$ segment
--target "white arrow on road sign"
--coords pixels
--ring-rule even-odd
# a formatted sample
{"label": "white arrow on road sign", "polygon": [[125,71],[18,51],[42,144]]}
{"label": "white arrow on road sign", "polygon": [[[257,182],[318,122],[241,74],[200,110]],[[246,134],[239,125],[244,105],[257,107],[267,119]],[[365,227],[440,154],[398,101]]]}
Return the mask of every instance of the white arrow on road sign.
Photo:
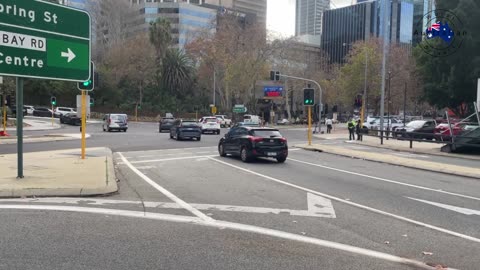
{"label": "white arrow on road sign", "polygon": [[440,203],[432,202],[424,200],[414,198],[406,197],[406,198],[417,201],[421,202],[435,206],[449,210],[457,212],[462,214],[469,215],[479,215],[480,217],[480,211],[476,210],[449,205]]}
{"label": "white arrow on road sign", "polygon": [[70,48],[68,48],[68,52],[61,52],[61,57],[66,57],[68,58],[67,61],[69,63],[74,59],[75,59],[76,56]]}
{"label": "white arrow on road sign", "polygon": [[[189,204],[193,207],[199,210],[208,211],[215,211],[238,212],[264,214],[288,214],[292,216],[318,217],[329,218],[336,218],[335,211],[330,200],[307,192],[307,202],[308,210],[296,210],[258,207],[240,206],[224,205],[202,204]],[[183,207],[175,203],[153,202],[145,202],[135,201],[113,200],[70,198],[36,198],[34,199],[6,199],[0,200],[0,203],[5,202],[42,203],[75,204],[81,204],[86,207],[94,205],[110,205],[114,204],[118,205],[122,204],[126,204],[130,205],[135,204],[149,208],[179,209],[183,209]]]}

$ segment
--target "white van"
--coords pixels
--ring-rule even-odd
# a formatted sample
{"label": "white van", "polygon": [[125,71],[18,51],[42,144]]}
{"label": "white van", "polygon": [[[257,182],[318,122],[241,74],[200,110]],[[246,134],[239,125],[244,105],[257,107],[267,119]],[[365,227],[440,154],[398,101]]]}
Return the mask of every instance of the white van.
{"label": "white van", "polygon": [[106,131],[111,132],[109,131],[115,130],[127,132],[128,126],[128,118],[126,114],[107,114],[103,117],[103,121],[102,126],[104,132]]}
{"label": "white van", "polygon": [[259,125],[261,124],[260,121],[260,117],[256,115],[252,115],[246,114],[245,116],[244,114],[244,118],[243,122],[246,123],[251,124],[255,124]]}

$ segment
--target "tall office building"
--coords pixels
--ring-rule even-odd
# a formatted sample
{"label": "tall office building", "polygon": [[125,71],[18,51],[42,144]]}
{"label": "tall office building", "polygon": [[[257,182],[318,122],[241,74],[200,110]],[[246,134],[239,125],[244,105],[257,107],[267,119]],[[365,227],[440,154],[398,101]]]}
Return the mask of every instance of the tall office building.
{"label": "tall office building", "polygon": [[[358,41],[367,40],[373,37],[381,37],[383,33],[381,21],[381,5],[380,1],[371,1],[332,10],[329,10],[324,13],[321,46],[324,51],[329,54],[331,62],[339,63],[343,63],[351,45]],[[411,46],[413,43],[415,5],[412,0],[392,0],[390,17],[391,21],[390,41],[393,43],[398,43]]]}
{"label": "tall office building", "polygon": [[87,10],[88,8],[88,4],[89,4],[87,0],[60,0],[59,2],[62,4],[69,6],[70,6],[77,8]]}
{"label": "tall office building", "polygon": [[320,36],[322,32],[322,21],[323,13],[330,8],[330,0],[296,0],[296,21],[295,34],[298,40],[302,42],[314,44],[320,46]]}
{"label": "tall office building", "polygon": [[267,0],[203,0],[203,4],[209,4],[224,7],[228,9],[232,9],[246,14],[255,14],[257,18],[256,24],[266,29]]}
{"label": "tall office building", "polygon": [[169,0],[131,0],[132,8],[137,12],[129,19],[128,26],[128,31],[131,36],[142,32],[148,32],[151,23],[160,18],[164,18],[170,21],[172,29],[172,36],[174,47],[178,47],[183,48],[185,44],[194,39],[196,36],[205,32],[214,32],[216,20],[217,10],[209,8],[202,7],[203,1],[199,0]]}

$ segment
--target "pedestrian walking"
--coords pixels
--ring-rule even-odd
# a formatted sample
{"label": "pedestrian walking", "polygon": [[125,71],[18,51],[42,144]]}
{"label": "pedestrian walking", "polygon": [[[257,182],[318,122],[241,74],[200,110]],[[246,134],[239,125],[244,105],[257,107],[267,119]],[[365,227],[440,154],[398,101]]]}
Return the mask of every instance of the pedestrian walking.
{"label": "pedestrian walking", "polygon": [[363,137],[362,132],[361,121],[359,120],[356,125],[357,140],[361,141]]}
{"label": "pedestrian walking", "polygon": [[349,140],[355,140],[355,131],[356,123],[354,119],[350,119],[352,120],[348,122],[347,125],[349,133]]}
{"label": "pedestrian walking", "polygon": [[327,134],[330,134],[333,126],[333,122],[332,119],[328,119],[327,117],[326,122],[327,130]]}

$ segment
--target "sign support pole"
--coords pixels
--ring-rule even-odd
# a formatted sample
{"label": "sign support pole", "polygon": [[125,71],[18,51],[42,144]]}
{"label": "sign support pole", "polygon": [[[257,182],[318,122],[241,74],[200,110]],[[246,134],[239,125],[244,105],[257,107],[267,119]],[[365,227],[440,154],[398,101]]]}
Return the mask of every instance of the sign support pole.
{"label": "sign support pole", "polygon": [[17,111],[16,115],[17,121],[16,125],[17,127],[17,178],[20,179],[24,178],[23,169],[23,86],[24,82],[22,77],[16,77],[16,105]]}
{"label": "sign support pole", "polygon": [[82,131],[81,138],[81,159],[85,159],[86,138],[86,95],[86,91],[82,90],[81,92],[82,96],[82,110],[81,129],[81,133]]}
{"label": "sign support pole", "polygon": [[51,120],[52,128],[54,125],[54,106],[52,103],[52,107],[51,111],[52,109],[52,115]]}
{"label": "sign support pole", "polygon": [[7,117],[7,107],[5,103],[6,103],[6,97],[4,96],[1,102],[2,102],[3,113],[2,117],[3,127],[3,133],[6,134]]}
{"label": "sign support pole", "polygon": [[308,145],[311,146],[312,144],[312,115],[312,111],[311,106],[308,106]]}

